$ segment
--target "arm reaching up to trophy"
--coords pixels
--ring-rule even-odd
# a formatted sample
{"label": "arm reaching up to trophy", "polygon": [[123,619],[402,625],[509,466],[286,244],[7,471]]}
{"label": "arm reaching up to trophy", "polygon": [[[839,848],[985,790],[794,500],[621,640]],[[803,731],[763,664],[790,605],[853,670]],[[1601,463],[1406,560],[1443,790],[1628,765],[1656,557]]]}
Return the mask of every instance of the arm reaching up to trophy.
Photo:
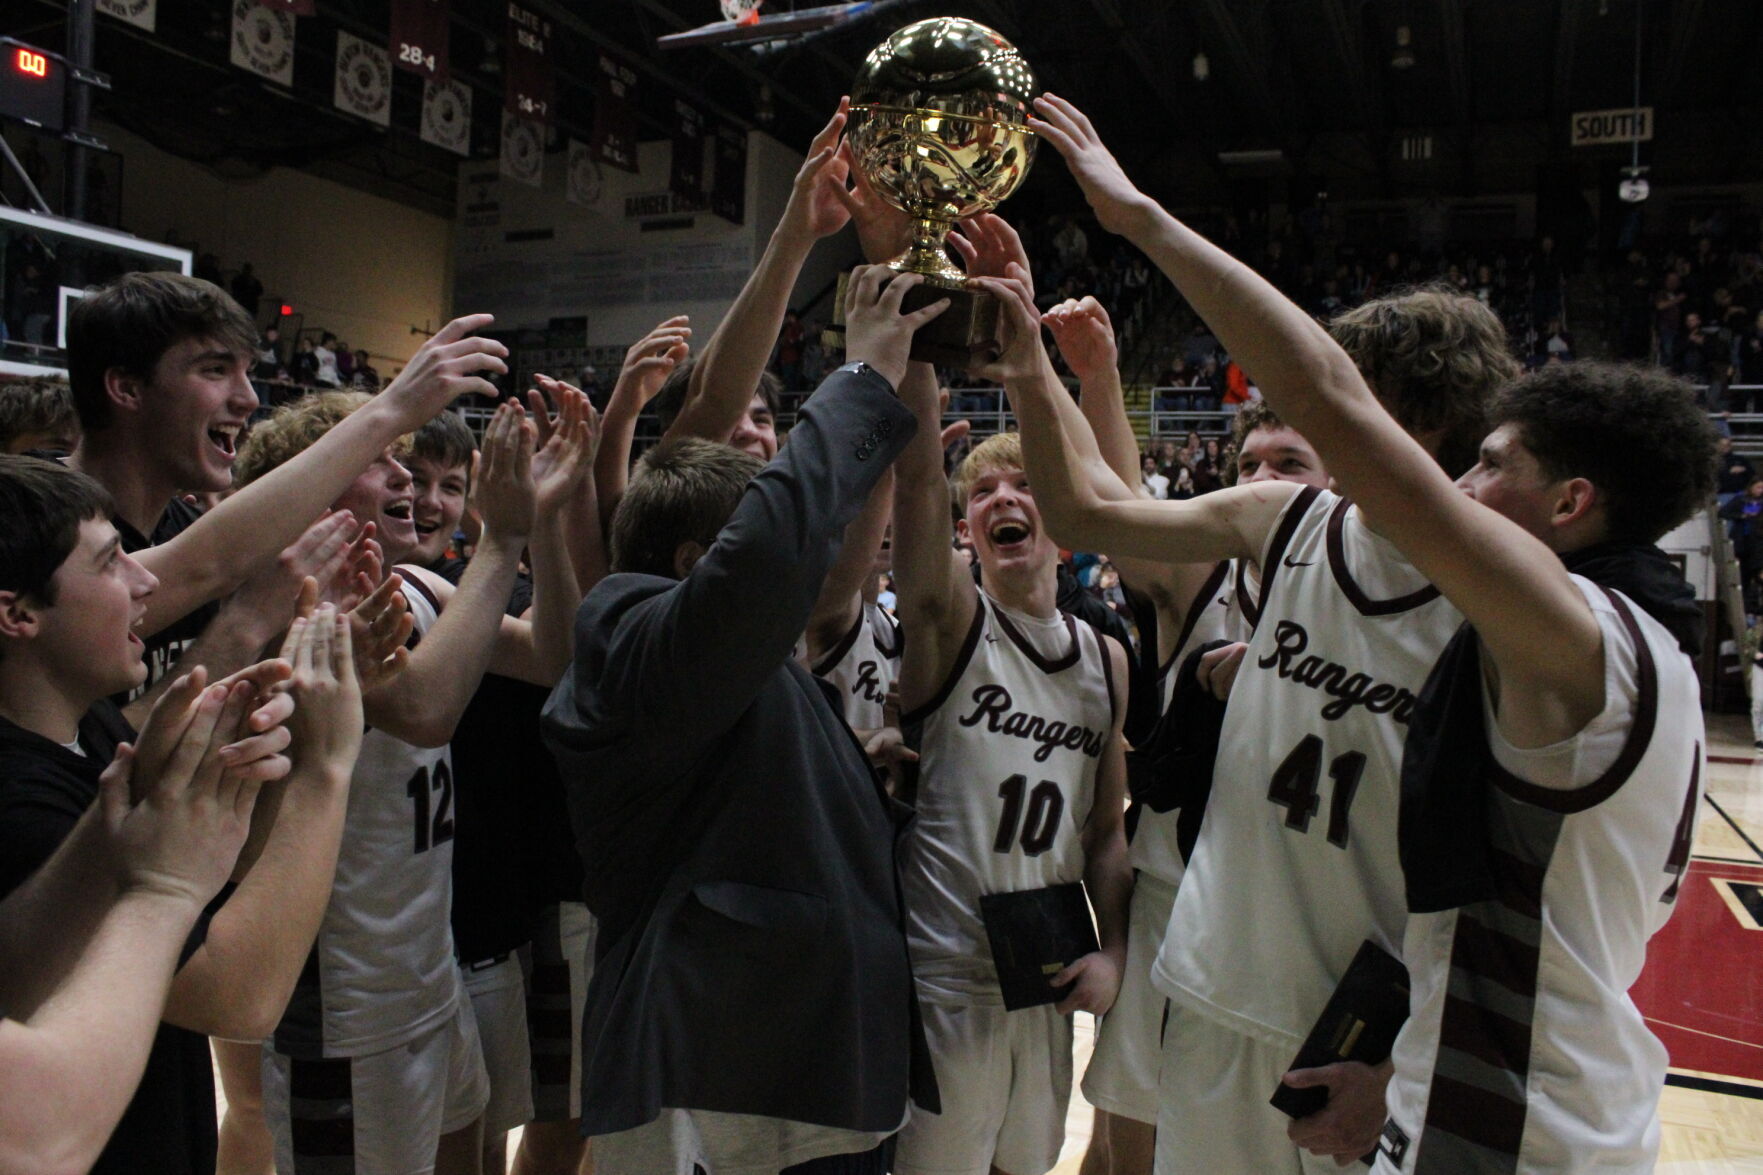
{"label": "arm reaching up to trophy", "polygon": [[[809,146],[808,154],[795,179],[789,200],[762,257],[741,292],[692,367],[684,399],[666,435],[690,436],[728,442],[743,420],[762,406],[758,390],[787,309],[790,292],[815,242],[842,229],[851,217],[845,204],[833,190],[844,190],[850,159],[840,146],[848,115],[849,99],[841,99],[838,109]],[[777,451],[774,432],[764,454],[766,461]]]}

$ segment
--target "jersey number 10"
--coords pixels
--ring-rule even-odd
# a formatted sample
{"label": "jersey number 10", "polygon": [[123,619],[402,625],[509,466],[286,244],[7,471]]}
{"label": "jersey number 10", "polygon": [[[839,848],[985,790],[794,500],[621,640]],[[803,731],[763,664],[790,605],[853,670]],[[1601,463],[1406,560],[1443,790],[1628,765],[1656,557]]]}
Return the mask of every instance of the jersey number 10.
{"label": "jersey number 10", "polygon": [[993,845],[995,853],[1009,853],[1017,842],[1020,830],[1020,848],[1029,857],[1041,855],[1052,847],[1066,803],[1056,782],[1042,780],[1026,796],[1027,815],[1024,820],[1026,775],[1014,774],[999,786],[998,794],[1004,801],[1004,808]]}

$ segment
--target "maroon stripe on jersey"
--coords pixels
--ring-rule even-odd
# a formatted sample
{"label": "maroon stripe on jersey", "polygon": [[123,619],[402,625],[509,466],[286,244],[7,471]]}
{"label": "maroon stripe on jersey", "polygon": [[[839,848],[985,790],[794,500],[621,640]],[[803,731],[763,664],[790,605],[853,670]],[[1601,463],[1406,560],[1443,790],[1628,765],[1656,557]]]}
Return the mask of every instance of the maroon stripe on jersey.
{"label": "maroon stripe on jersey", "polygon": [[1344,523],[1352,502],[1342,498],[1329,516],[1327,530],[1327,553],[1330,567],[1337,584],[1349,601],[1364,616],[1393,615],[1419,607],[1439,597],[1439,589],[1430,585],[1406,595],[1385,600],[1373,600],[1364,592],[1353,578],[1345,556],[1344,541]]}
{"label": "maroon stripe on jersey", "polygon": [[[352,1061],[347,1058],[317,1060],[293,1059],[288,1062],[290,1139],[295,1161],[295,1175],[309,1169],[326,1173],[353,1170],[353,1163],[338,1164],[335,1160],[352,1158],[355,1150],[352,1079]],[[302,1159],[318,1161],[303,1166]]]}
{"label": "maroon stripe on jersey", "polygon": [[1525,1103],[1440,1074],[1435,1074],[1428,1102],[1427,1127],[1444,1131],[1500,1155],[1516,1156],[1521,1145],[1526,1117]]}
{"label": "maroon stripe on jersey", "polygon": [[876,642],[878,650],[884,657],[891,659],[897,659],[903,656],[905,645],[905,632],[903,626],[895,619],[887,617],[884,612],[884,617],[888,622],[884,625],[891,638],[890,644],[884,646],[878,636]]}
{"label": "maroon stripe on jersey", "polygon": [[323,996],[318,950],[316,944],[309,952],[280,1021],[272,1037],[272,1046],[275,1051],[290,1057],[316,1058],[322,1056],[324,1025]]}
{"label": "maroon stripe on jersey", "polygon": [[1583,812],[1607,800],[1617,792],[1632,774],[1647,750],[1656,725],[1658,713],[1658,673],[1650,648],[1631,610],[1622,597],[1602,588],[1609,599],[1636,652],[1636,680],[1637,692],[1633,720],[1621,751],[1609,769],[1596,780],[1575,789],[1544,788],[1525,781],[1499,767],[1497,763],[1491,764],[1491,778],[1500,789],[1520,801],[1558,813]]}
{"label": "maroon stripe on jersey", "polygon": [[1111,725],[1118,717],[1118,707],[1115,696],[1112,660],[1104,634],[1097,628],[1090,626],[1097,643],[1106,688],[1108,692]]}
{"label": "maroon stripe on jersey", "polygon": [[1062,614],[1071,643],[1069,651],[1057,658],[1049,658],[1041,654],[1010,620],[1001,608],[993,603],[992,608],[994,617],[1005,634],[1032,663],[1043,672],[1050,674],[1058,672],[1077,664],[1081,657],[1081,648],[1075,620],[1070,614]]}
{"label": "maroon stripe on jersey", "polygon": [[410,574],[400,573],[400,577],[405,588],[413,588],[421,594],[429,603],[437,615],[442,611],[442,605],[433,590],[422,580],[418,574]]}
{"label": "maroon stripe on jersey", "polygon": [[1247,582],[1248,560],[1238,560],[1235,573],[1234,592],[1238,606],[1251,630],[1258,627],[1260,612],[1259,603],[1248,589]]}
{"label": "maroon stripe on jersey", "polygon": [[1537,989],[1539,954],[1538,947],[1486,925],[1477,916],[1479,912],[1494,913],[1487,904],[1462,908],[1458,914],[1450,965],[1473,979],[1494,982],[1516,995],[1533,1000]]}
{"label": "maroon stripe on jersey", "polygon": [[1305,486],[1291,501],[1271,540],[1260,569],[1261,579],[1259,599],[1253,603],[1252,612],[1247,597],[1243,564],[1239,562],[1237,586],[1238,599],[1251,628],[1258,627],[1260,616],[1270,598],[1270,593],[1282,559],[1299,524],[1320,494],[1320,490],[1313,486]]}
{"label": "maroon stripe on jersey", "polygon": [[1226,560],[1218,563],[1188,606],[1182,629],[1171,649],[1170,658],[1159,668],[1159,676],[1165,675],[1177,668],[1174,660],[1186,646],[1200,617],[1211,604],[1214,596],[1222,585],[1231,567],[1230,561]]}
{"label": "maroon stripe on jersey", "polygon": [[967,634],[946,678],[934,695],[923,705],[903,714],[901,720],[903,725],[920,720],[936,710],[945,702],[969,664],[980,639],[984,624],[985,601],[976,594],[973,617]]}
{"label": "maroon stripe on jersey", "polygon": [[1496,845],[1490,849],[1492,875],[1500,902],[1509,909],[1530,919],[1540,919],[1541,913],[1542,890],[1546,869],[1502,849]]}
{"label": "maroon stripe on jersey", "polygon": [[1441,1017],[1439,1047],[1458,1051],[1521,1077],[1527,1075],[1532,1036],[1531,1025],[1500,1014],[1491,1008],[1447,993]]}
{"label": "maroon stripe on jersey", "polygon": [[854,645],[867,618],[860,603],[855,622],[843,637],[822,656],[810,669],[816,675],[823,675],[838,664]]}

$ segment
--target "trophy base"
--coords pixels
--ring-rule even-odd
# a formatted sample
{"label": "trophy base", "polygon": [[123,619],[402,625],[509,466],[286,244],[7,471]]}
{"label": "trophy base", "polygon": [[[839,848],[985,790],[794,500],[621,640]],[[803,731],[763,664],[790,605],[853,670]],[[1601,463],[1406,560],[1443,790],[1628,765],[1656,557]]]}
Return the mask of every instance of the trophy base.
{"label": "trophy base", "polygon": [[[950,299],[950,307],[915,333],[910,352],[911,360],[965,370],[994,360],[1001,350],[998,339],[999,307],[996,298],[982,291],[938,286],[925,281],[908,291],[903,301],[902,312],[911,312],[944,298]],[[845,345],[844,305],[850,274],[846,273],[839,278],[834,321],[823,339],[824,345],[841,348]]]}

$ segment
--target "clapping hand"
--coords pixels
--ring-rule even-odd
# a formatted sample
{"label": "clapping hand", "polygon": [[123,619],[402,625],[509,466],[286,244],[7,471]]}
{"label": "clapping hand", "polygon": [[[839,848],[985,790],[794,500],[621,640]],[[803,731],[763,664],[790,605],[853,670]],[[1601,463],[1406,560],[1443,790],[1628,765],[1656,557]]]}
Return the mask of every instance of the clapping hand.
{"label": "clapping hand", "polygon": [[242,731],[252,694],[246,684],[206,686],[204,672],[199,669],[176,680],[154,705],[135,744],[122,744],[100,779],[99,812],[114,847],[120,888],[157,893],[201,905],[213,897],[230,876],[250,830],[251,812],[264,779],[281,777],[290,766],[284,758],[276,775],[232,767],[224,753]]}
{"label": "clapping hand", "polygon": [[523,546],[532,529],[535,513],[533,473],[533,429],[519,405],[506,401],[496,411],[485,430],[477,476],[476,502],[485,526],[486,538]]}

